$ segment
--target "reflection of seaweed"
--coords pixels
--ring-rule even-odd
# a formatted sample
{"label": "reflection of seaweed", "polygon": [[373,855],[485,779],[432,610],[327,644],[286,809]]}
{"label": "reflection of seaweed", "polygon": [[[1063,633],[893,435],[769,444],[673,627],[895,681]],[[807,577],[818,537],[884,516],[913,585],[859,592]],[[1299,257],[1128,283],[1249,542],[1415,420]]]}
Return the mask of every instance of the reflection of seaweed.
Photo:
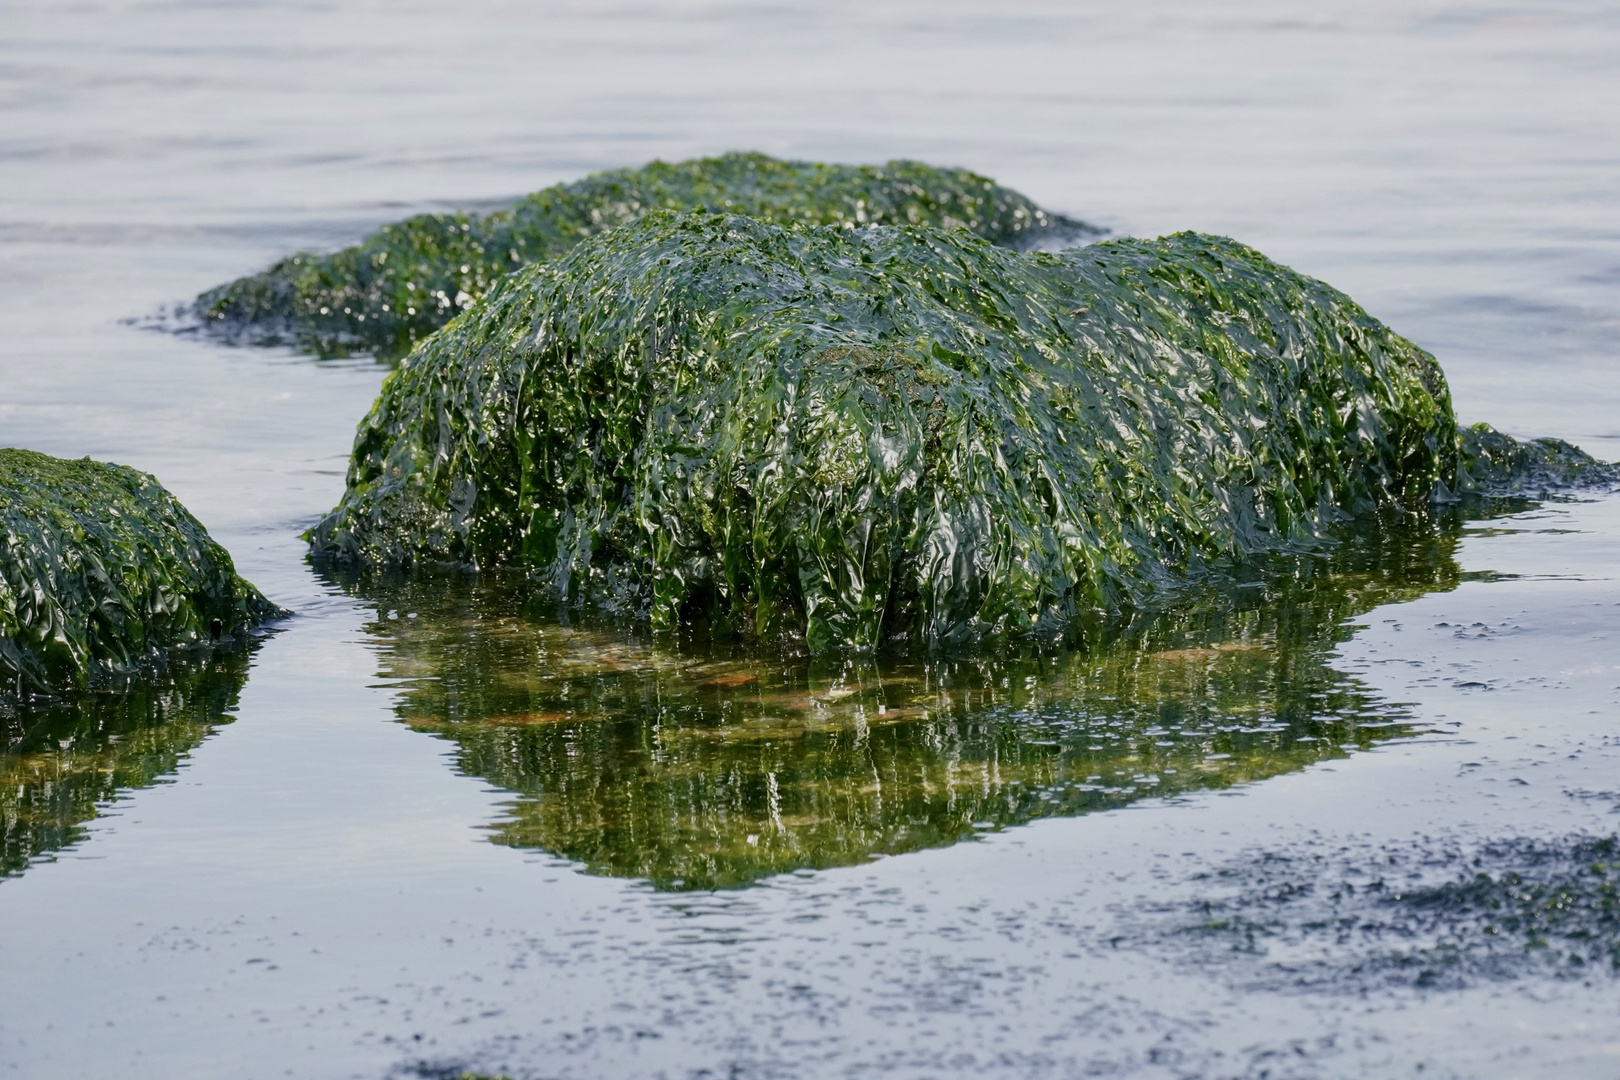
{"label": "reflection of seaweed", "polygon": [[181,760],[219,724],[228,723],[247,673],[248,656],[233,650],[193,664],[170,666],[161,677],[129,681],[126,689],[83,692],[64,700],[0,713],[0,874],[18,874],[39,856],[67,848],[85,837],[84,825],[124,791],[148,786],[175,771]]}
{"label": "reflection of seaweed", "polygon": [[797,868],[854,864],[874,855],[948,845],[979,831],[1276,775],[1406,731],[1405,715],[1327,664],[1331,649],[1351,632],[1346,621],[1377,606],[1455,587],[1461,577],[1453,558],[1460,518],[1423,516],[1345,532],[1339,545],[1323,554],[1274,560],[1247,586],[1197,597],[1178,609],[1090,627],[1083,648],[1068,654],[830,662],[752,656],[716,645],[666,648],[623,632],[573,626],[526,607],[521,585],[444,577],[350,578],[351,586],[383,612],[376,625],[386,676],[405,682],[399,713],[409,725],[456,741],[462,769],[521,795],[492,833],[498,843],[545,849],[578,861],[592,872],[645,878],[662,888],[725,888]]}

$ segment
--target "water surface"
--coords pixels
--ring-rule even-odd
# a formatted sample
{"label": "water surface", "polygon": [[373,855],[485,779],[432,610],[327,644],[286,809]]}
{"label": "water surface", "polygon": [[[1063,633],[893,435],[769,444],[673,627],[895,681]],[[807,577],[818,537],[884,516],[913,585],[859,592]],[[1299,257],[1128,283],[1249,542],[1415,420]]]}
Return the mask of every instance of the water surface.
{"label": "water surface", "polygon": [[[1056,210],[1142,236],[1188,227],[1233,235],[1346,291],[1443,362],[1462,416],[1619,458],[1620,16],[1607,4],[1191,4],[637,3],[87,2],[0,8],[0,442],[153,470],[231,550],[245,576],[298,615],[241,665],[4,724],[0,1067],[23,1077],[373,1077],[469,1066],[521,1076],[1609,1076],[1620,1050],[1620,993],[1610,972],[1547,967],[1520,937],[1483,947],[1472,907],[1425,922],[1361,899],[1373,879],[1442,897],[1459,874],[1556,876],[1616,829],[1620,688],[1616,499],[1556,501],[1355,534],[1331,558],[1278,567],[1177,611],[1102,627],[1065,652],[840,666],[560,619],[500,579],[351,580],[308,565],[298,534],[338,500],[349,441],[384,372],[367,358],[328,362],[141,331],[123,324],[301,248],[335,246],[418,209],[487,205],[595,169],[737,149],[852,162],[907,156],[983,170]],[[1461,958],[1425,984],[1430,945]],[[1314,928],[1346,917],[1371,930],[1326,936]]]}

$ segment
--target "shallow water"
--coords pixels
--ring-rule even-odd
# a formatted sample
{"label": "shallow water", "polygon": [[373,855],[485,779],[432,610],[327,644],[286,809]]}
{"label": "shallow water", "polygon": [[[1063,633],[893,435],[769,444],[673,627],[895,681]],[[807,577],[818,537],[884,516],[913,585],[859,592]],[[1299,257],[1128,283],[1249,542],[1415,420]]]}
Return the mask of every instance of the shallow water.
{"label": "shallow water", "polygon": [[1003,5],[992,16],[965,5],[470,5],[132,3],[0,7],[0,442],[126,462],[156,472],[233,552],[243,573],[299,616],[203,693],[172,686],[8,728],[0,947],[0,1063],[17,1076],[380,1076],[422,1064],[533,1075],[1006,1076],[1612,1076],[1620,1052],[1620,985],[1608,971],[1498,961],[1541,954],[1508,933],[1486,954],[1466,903],[1435,922],[1343,889],[1381,874],[1440,894],[1460,874],[1565,873],[1555,854],[1616,831],[1620,500],[1572,500],[1365,534],[1322,566],[1267,568],[1263,584],[1128,626],[1098,627],[1079,652],[963,663],[840,668],[749,655],[724,643],[644,641],[631,627],[565,625],[503,583],[351,581],[307,566],[297,534],[338,498],[349,437],[381,380],[377,365],[216,346],[121,325],[302,246],[332,246],[413,210],[502,199],[593,169],[737,148],[847,161],[907,155],[984,170],[1053,208],[1139,235],[1186,227],[1229,233],[1344,289],[1442,360],[1463,416],[1619,458],[1620,161],[1615,152],[1620,16],[1604,5]]}

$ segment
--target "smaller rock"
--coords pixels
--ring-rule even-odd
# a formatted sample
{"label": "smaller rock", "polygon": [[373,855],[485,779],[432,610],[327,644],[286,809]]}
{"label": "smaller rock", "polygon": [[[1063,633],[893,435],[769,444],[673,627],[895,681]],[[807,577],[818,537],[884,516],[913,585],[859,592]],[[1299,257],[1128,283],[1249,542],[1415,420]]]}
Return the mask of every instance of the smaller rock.
{"label": "smaller rock", "polygon": [[1522,441],[1498,431],[1485,422],[1459,429],[1459,461],[1456,480],[1456,493],[1489,496],[1534,496],[1560,490],[1598,488],[1620,486],[1620,465],[1602,462],[1562,439],[1544,438]]}
{"label": "smaller rock", "polygon": [[114,675],[129,674],[163,664],[173,649],[236,641],[267,621],[287,614],[236,574],[230,556],[154,477],[131,468],[84,459],[66,460],[23,449],[0,449],[0,696],[82,689]]}

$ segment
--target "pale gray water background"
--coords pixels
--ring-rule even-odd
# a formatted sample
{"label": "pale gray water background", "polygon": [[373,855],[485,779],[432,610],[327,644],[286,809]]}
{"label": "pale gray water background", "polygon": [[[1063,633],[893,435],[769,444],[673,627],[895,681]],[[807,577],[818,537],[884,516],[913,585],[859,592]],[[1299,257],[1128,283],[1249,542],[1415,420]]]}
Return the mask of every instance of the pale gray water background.
{"label": "pale gray water background", "polygon": [[1620,987],[1614,979],[1485,982],[1450,992],[1291,993],[1238,964],[1192,963],[1173,944],[1174,917],[1143,915],[1207,891],[1197,872],[1271,854],[1335,851],[1374,861],[1383,847],[1615,831],[1611,802],[1567,795],[1620,787],[1620,501],[1555,504],[1465,542],[1464,569],[1522,574],[1368,614],[1343,663],[1444,731],[1241,789],[1012,830],[982,841],[710,896],[666,895],[483,841],[504,795],[453,771],[445,745],[397,724],[361,603],[329,591],[308,572],[296,533],[337,499],[349,439],[383,372],[367,361],[325,362],[176,338],[119,324],[302,247],[338,245],[409,211],[505,198],[596,169],[740,148],[844,162],[907,156],[983,170],[1053,208],[1144,236],[1187,227],[1229,234],[1336,285],[1441,358],[1464,419],[1572,439],[1606,459],[1620,454],[1620,9],[1608,4],[1322,3],[573,5],[465,3],[0,3],[0,444],[116,460],[156,472],[232,550],[245,574],[300,616],[260,651],[235,720],[196,750],[173,783],[133,793],[56,861],[0,883],[0,1067],[19,1077],[377,1077],[419,1060],[550,1076],[1620,1076]]}

